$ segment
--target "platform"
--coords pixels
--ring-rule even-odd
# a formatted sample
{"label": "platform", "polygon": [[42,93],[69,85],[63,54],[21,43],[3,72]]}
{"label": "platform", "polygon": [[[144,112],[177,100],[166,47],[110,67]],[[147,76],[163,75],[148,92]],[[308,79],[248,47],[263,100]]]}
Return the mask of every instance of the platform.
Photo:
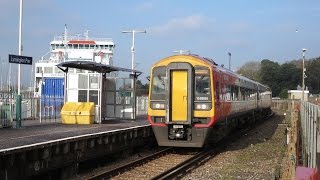
{"label": "platform", "polygon": [[[101,124],[79,125],[60,124],[60,122],[52,123],[40,123],[36,121],[28,121],[22,122],[22,128],[8,128],[0,129],[0,180],[4,177],[11,177],[8,179],[18,179],[24,177],[30,177],[38,174],[47,172],[48,170],[57,169],[68,166],[72,167],[83,161],[102,156],[143,145],[148,139],[153,138],[152,129],[146,118],[140,118],[136,120],[106,120]],[[68,173],[71,171],[69,167]]]}
{"label": "platform", "polygon": [[44,123],[40,124],[39,121],[33,120],[26,123],[22,122],[23,126],[19,129],[13,128],[0,129],[0,154],[21,147],[43,144],[65,140],[66,138],[70,139],[85,135],[89,136],[98,133],[105,133],[109,131],[112,131],[130,128],[138,126],[144,126],[148,125],[147,119],[139,119],[134,121],[132,120],[114,120],[104,121],[103,124],[79,125],[73,125],[63,124],[59,122],[53,123]]}

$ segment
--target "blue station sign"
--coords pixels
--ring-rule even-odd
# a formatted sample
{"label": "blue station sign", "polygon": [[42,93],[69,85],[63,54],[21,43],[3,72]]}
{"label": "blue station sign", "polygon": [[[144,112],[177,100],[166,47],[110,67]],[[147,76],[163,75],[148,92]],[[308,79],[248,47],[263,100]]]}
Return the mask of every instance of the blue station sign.
{"label": "blue station sign", "polygon": [[25,56],[15,55],[9,54],[9,63],[13,63],[22,64],[32,65],[32,57]]}

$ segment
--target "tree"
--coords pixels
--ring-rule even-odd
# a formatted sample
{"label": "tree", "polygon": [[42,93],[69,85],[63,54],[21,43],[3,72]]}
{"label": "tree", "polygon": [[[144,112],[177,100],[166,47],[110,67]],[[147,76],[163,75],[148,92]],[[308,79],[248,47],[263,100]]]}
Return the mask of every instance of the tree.
{"label": "tree", "polygon": [[[317,94],[315,93],[320,93],[320,81],[319,77],[320,67],[320,57],[313,59],[306,63],[306,72],[305,72],[307,77],[306,77],[305,81],[306,86],[308,86],[310,93]],[[301,74],[302,76],[302,72],[301,70]],[[302,77],[301,78],[302,80]]]}
{"label": "tree", "polygon": [[139,80],[137,80],[136,83],[136,94],[137,96],[148,95],[149,88],[149,84],[148,83],[144,84],[141,84],[143,83]]}
{"label": "tree", "polygon": [[278,96],[281,90],[281,88],[279,85],[279,74],[280,66],[278,63],[271,61],[267,59],[265,59],[261,61],[261,68],[260,73],[261,83],[267,85],[272,89],[273,95],[274,96]]}
{"label": "tree", "polygon": [[302,71],[295,66],[294,64],[290,63],[285,63],[280,66],[278,78],[279,85],[281,88],[282,89],[286,89],[286,90],[290,89],[291,90],[296,89],[296,87],[300,84],[301,84],[301,78]]}
{"label": "tree", "polygon": [[246,63],[241,67],[240,68],[237,72],[237,73],[242,75],[248,78],[256,81],[260,81],[260,73],[261,63],[257,61],[250,61]]}
{"label": "tree", "polygon": [[283,88],[279,94],[279,97],[283,99],[287,99],[288,97],[288,90],[289,89],[285,88],[284,89]]}

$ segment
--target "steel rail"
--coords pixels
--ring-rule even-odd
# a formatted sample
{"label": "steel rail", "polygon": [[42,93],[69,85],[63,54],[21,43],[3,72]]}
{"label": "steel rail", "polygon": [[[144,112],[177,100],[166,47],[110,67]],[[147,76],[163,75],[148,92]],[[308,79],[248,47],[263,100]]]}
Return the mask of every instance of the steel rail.
{"label": "steel rail", "polygon": [[94,180],[109,179],[109,178],[118,174],[124,172],[129,169],[131,169],[140,165],[146,162],[156,158],[172,150],[172,148],[167,148],[150,155],[149,155],[145,157],[126,164],[100,173],[90,177],[86,179],[89,180]]}
{"label": "steel rail", "polygon": [[192,166],[200,164],[208,160],[214,153],[215,149],[211,149],[199,153],[192,157],[179,164],[164,172],[152,178],[153,179],[151,180],[173,179],[171,178],[177,177],[177,175],[188,170],[188,168],[192,167]]}

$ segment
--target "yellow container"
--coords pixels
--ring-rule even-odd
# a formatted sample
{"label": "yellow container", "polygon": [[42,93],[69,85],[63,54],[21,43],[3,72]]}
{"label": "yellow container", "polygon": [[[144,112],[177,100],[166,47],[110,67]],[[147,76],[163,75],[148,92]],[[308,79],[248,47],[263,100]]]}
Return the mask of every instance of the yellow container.
{"label": "yellow container", "polygon": [[84,102],[79,104],[78,105],[78,109],[76,115],[76,120],[77,124],[92,124],[94,123],[95,111],[95,104],[92,102]]}
{"label": "yellow container", "polygon": [[63,107],[61,111],[61,116],[63,125],[64,124],[93,124],[94,120],[95,112],[95,106],[93,102],[66,102]]}
{"label": "yellow container", "polygon": [[62,106],[61,113],[62,123],[65,124],[76,124],[76,117],[75,119],[76,111],[76,103],[72,102],[66,102],[63,107]]}

